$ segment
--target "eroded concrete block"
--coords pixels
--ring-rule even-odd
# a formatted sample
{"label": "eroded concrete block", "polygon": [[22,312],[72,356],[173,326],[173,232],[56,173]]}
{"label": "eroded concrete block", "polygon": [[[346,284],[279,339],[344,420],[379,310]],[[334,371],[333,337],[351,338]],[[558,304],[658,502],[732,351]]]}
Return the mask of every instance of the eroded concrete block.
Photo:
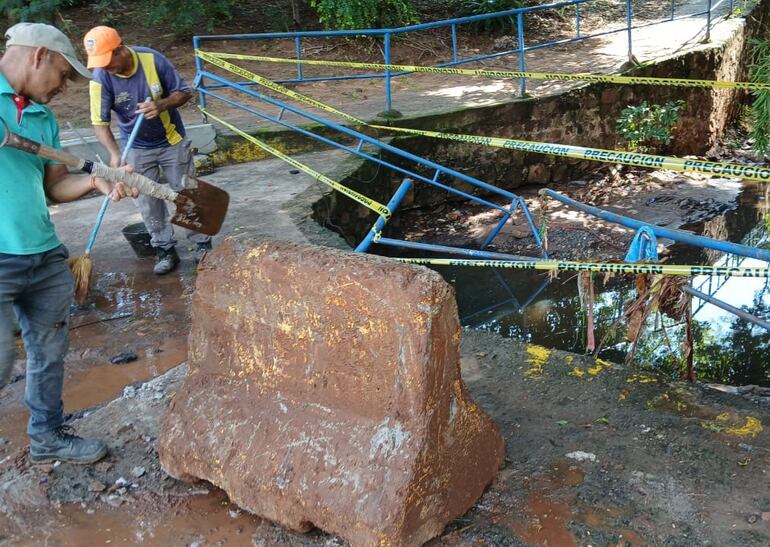
{"label": "eroded concrete block", "polygon": [[460,331],[453,289],[434,271],[370,256],[287,243],[259,243],[228,240],[207,256],[199,271],[193,307],[188,376],[172,402],[163,423],[159,444],[161,463],[170,474],[179,478],[203,478],[223,489],[240,507],[295,530],[306,531],[315,526],[345,538],[354,545],[418,545],[439,534],[448,522],[468,510],[494,476],[503,458],[503,441],[494,423],[470,398],[460,377],[459,354]]}

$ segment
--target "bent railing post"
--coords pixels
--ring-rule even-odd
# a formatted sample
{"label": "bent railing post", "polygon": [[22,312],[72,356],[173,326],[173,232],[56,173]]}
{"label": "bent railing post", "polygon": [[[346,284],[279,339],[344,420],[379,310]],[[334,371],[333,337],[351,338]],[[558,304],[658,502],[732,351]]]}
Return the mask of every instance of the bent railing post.
{"label": "bent railing post", "polygon": [[526,260],[539,260],[541,259],[531,257],[523,258],[519,256],[502,253],[464,248],[447,246],[388,238],[384,237],[380,237],[374,242],[384,245],[399,247],[423,251],[461,255],[476,258],[505,261]]}
{"label": "bent railing post", "polygon": [[[379,216],[372,228],[365,237],[353,251],[359,253],[367,252],[375,238],[378,237],[387,222],[386,218]],[[405,178],[396,191],[387,205],[392,214],[394,213],[409,190],[411,189],[413,181],[409,178]]]}
{"label": "bent railing post", "polygon": [[580,202],[549,189],[544,189],[540,191],[566,205],[567,205],[607,221],[615,223],[636,230],[643,226],[649,227],[656,236],[698,247],[711,249],[723,252],[770,262],[770,251],[758,248],[697,235],[681,230],[665,228],[611,212]]}

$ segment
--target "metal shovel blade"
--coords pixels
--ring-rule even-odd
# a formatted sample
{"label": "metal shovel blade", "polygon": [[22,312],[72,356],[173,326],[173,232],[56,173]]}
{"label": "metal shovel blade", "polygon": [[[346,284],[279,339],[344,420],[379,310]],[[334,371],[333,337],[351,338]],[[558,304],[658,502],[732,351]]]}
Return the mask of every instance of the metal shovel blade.
{"label": "metal shovel blade", "polygon": [[179,226],[204,234],[213,236],[219,232],[226,216],[229,203],[229,194],[225,191],[195,177],[187,177],[185,181],[185,189],[179,192],[175,201],[176,207],[175,214],[171,217],[171,222]]}

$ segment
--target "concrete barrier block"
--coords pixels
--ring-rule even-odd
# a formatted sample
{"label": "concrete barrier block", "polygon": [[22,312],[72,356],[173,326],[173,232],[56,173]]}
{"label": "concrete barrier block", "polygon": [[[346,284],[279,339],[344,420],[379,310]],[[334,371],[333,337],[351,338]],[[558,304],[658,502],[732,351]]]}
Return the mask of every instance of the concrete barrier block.
{"label": "concrete barrier block", "polygon": [[495,475],[503,459],[503,441],[495,424],[471,399],[460,377],[459,353],[460,329],[453,289],[438,274],[428,269],[372,256],[283,242],[252,242],[228,239],[205,258],[200,268],[194,298],[188,360],[189,374],[165,416],[158,444],[163,468],[175,477],[205,479],[226,491],[232,500],[245,509],[294,530],[307,531],[314,526],[343,537],[353,545],[419,545],[441,533],[447,523],[469,510]]}

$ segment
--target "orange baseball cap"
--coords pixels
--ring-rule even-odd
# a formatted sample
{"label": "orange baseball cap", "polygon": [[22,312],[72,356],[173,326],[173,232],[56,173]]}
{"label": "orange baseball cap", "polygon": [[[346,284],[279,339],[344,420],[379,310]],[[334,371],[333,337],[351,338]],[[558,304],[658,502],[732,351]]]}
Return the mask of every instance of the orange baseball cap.
{"label": "orange baseball cap", "polygon": [[105,26],[98,26],[91,29],[84,37],[84,46],[88,57],[87,68],[101,68],[106,66],[111,62],[113,50],[120,46],[123,41],[115,29]]}

